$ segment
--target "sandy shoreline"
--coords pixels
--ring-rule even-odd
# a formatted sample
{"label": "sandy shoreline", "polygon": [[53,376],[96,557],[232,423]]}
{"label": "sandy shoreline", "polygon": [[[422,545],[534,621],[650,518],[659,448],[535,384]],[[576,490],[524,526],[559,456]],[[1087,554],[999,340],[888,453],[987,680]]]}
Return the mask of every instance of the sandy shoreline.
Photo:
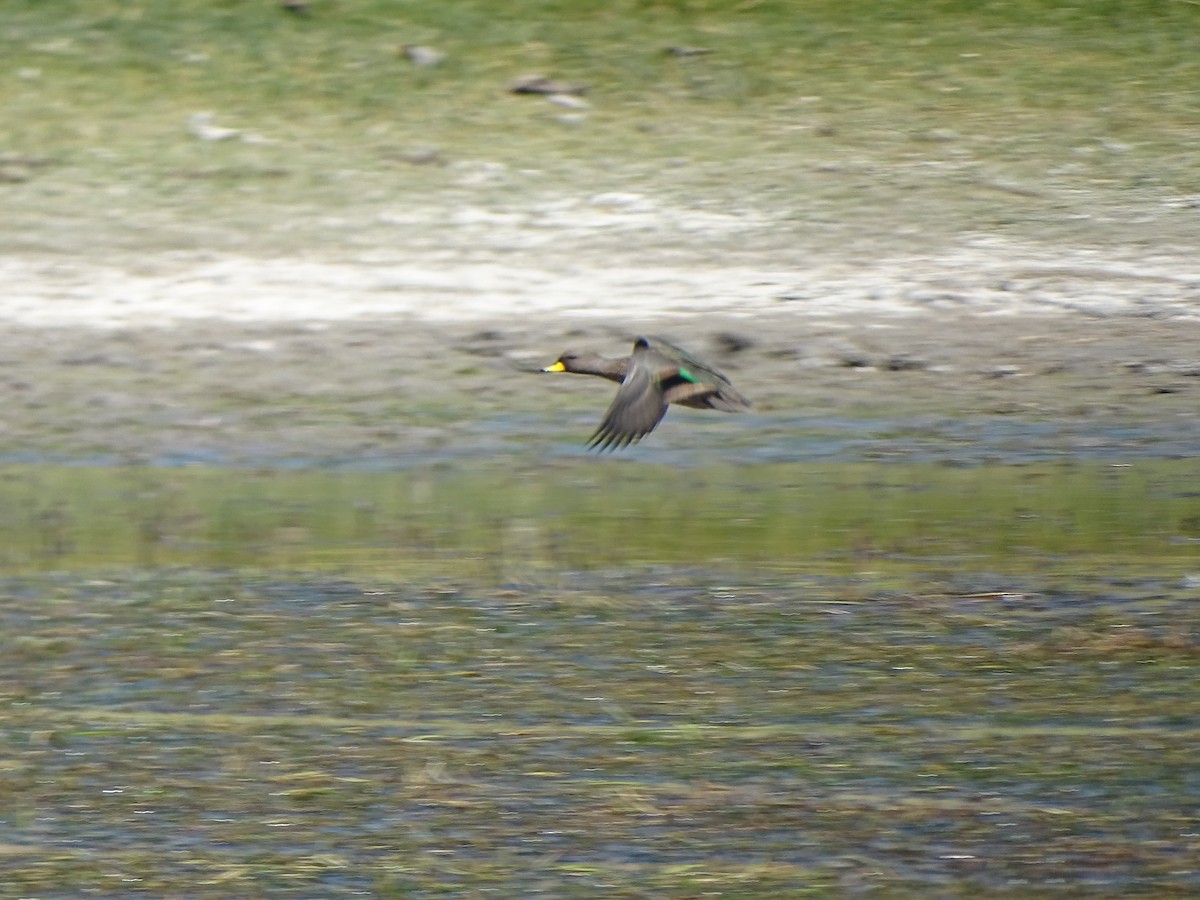
{"label": "sandy shoreline", "polygon": [[[463,453],[485,459],[530,448],[580,447],[609,400],[609,390],[584,378],[535,374],[567,348],[618,355],[638,332],[666,335],[725,370],[756,407],[747,421],[680,411],[646,442],[649,449],[710,449],[732,459],[804,458],[829,435],[893,459],[932,446],[976,456],[1087,452],[1119,458],[1135,444],[1162,455],[1187,455],[1199,439],[1195,399],[1200,386],[1200,273],[1192,258],[1023,245],[988,237],[967,238],[938,254],[822,257],[787,250],[762,230],[725,245],[720,235],[665,251],[620,232],[590,243],[583,229],[562,228],[557,254],[519,226],[488,233],[457,229],[454,241],[417,241],[289,258],[198,251],[116,256],[29,254],[0,258],[0,378],[9,399],[0,420],[0,454],[12,459],[392,460]],[[973,431],[961,423],[1028,423]]]}
{"label": "sandy shoreline", "polygon": [[1055,251],[980,238],[938,255],[855,260],[801,260],[782,266],[779,255],[759,250],[757,265],[702,256],[669,265],[644,265],[582,252],[577,258],[543,258],[532,252],[480,252],[457,258],[373,251],[354,258],[264,258],[205,252],[174,252],[129,259],[12,256],[0,260],[0,321],[29,327],[162,327],[201,319],[237,322],[290,322],[404,318],[443,323],[505,320],[515,316],[621,321],[718,315],[737,317],[790,316],[806,319],[890,317],[947,311],[985,315],[1067,314],[1200,319],[1200,267],[1182,257],[1126,258],[1085,250]]}

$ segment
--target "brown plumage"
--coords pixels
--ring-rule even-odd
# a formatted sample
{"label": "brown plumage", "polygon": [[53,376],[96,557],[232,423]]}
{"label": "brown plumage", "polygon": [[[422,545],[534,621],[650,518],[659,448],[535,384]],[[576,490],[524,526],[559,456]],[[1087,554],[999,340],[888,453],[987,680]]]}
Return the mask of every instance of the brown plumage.
{"label": "brown plumage", "polygon": [[588,448],[611,450],[636,442],[656,427],[672,403],[700,409],[712,409],[730,412],[742,411],[750,408],[750,402],[735,390],[727,377],[680,348],[659,338],[639,337],[635,342],[631,356],[613,359],[590,353],[565,353],[543,372],[569,372],[596,376],[619,382],[621,386],[600,424],[587,443]]}

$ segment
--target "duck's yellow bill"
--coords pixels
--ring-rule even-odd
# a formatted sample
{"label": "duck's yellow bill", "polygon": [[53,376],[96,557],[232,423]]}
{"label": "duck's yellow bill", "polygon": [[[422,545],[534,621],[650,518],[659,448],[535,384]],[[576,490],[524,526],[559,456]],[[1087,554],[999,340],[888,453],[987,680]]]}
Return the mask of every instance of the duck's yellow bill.
{"label": "duck's yellow bill", "polygon": [[563,372],[567,370],[561,361],[558,361],[542,369],[543,372],[554,373]]}

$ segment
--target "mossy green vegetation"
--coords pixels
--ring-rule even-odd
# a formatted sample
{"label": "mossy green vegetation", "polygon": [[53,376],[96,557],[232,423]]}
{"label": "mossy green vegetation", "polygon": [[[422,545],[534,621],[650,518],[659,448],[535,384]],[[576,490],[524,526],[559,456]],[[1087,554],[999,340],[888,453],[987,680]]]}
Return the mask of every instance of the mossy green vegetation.
{"label": "mossy green vegetation", "polygon": [[1119,465],[1082,462],[979,466],[855,463],[770,464],[684,468],[585,458],[549,464],[512,458],[503,463],[443,464],[392,472],[315,469],[158,468],[18,465],[0,469],[0,559],[9,571],[171,565],[303,570],[334,569],[527,580],[544,571],[661,565],[783,572],[870,572],[882,577],[920,577],[1003,565],[1008,572],[1079,572],[1117,567],[1185,571],[1197,561],[1200,500],[1192,489],[1200,474],[1195,460],[1145,460]]}

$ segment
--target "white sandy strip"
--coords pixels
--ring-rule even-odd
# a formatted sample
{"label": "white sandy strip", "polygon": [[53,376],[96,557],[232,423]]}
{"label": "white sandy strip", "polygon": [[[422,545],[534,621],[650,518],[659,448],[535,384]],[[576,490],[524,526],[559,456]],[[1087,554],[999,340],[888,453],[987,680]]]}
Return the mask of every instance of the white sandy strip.
{"label": "white sandy strip", "polygon": [[122,265],[83,260],[17,257],[0,258],[0,321],[31,326],[163,327],[200,319],[240,321],[308,321],[408,317],[431,321],[499,321],[513,316],[647,318],[714,312],[735,316],[769,313],[805,317],[890,316],[949,310],[987,314],[1066,314],[1200,318],[1200,271],[1193,262],[1172,258],[1115,260],[1085,251],[1052,253],[980,239],[939,256],[880,259],[856,265],[847,262],[766,269],[722,265],[712,258],[691,266],[652,268],[601,264],[597,259],[543,261],[521,253],[509,264],[500,260],[435,263],[415,256],[338,261],[305,261],[210,254],[167,254]]}

